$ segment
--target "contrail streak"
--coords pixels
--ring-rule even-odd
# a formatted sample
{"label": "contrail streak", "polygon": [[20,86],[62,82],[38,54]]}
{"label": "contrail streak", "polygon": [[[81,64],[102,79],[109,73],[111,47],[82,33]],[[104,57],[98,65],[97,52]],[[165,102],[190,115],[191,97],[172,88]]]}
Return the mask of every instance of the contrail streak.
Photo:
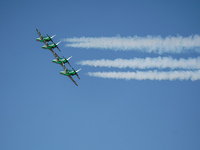
{"label": "contrail streak", "polygon": [[89,72],[88,75],[94,77],[106,78],[111,79],[122,79],[129,80],[133,79],[138,80],[171,80],[169,81],[176,80],[193,80],[191,81],[199,80],[200,78],[200,70],[196,70],[198,71],[171,71],[167,72],[151,71],[146,71],[126,72]]}
{"label": "contrail streak", "polygon": [[109,49],[117,51],[138,51],[150,53],[160,53],[158,54],[165,53],[173,53],[194,52],[200,52],[200,36],[198,35],[192,35],[187,37],[177,36],[178,37],[168,36],[164,38],[160,36],[151,36],[141,37],[137,36],[129,37],[122,37],[118,36],[114,37],[84,37],[76,38],[78,37],[71,38],[67,38],[62,41],[69,42],[69,43],[64,46],[70,47],[81,48],[85,48],[89,49],[90,48]]}
{"label": "contrail streak", "polygon": [[148,57],[144,59],[139,58],[129,59],[120,59],[120,58],[113,60],[106,59],[96,60],[84,60],[77,63],[77,64],[82,65],[92,66],[97,67],[110,67],[108,68],[114,67],[122,69],[123,68],[130,68],[135,69],[137,68],[142,69],[157,68],[162,69],[166,68],[175,69],[200,69],[200,57],[195,58],[191,58],[185,59],[184,58],[178,59],[174,59],[170,57],[164,57],[150,58]]}

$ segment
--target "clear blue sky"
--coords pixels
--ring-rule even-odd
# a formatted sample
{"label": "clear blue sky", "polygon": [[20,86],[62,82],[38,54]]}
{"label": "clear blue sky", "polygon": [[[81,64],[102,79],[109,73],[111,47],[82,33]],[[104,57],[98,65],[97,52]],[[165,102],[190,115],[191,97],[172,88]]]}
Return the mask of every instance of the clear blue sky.
{"label": "clear blue sky", "polygon": [[[38,36],[35,29],[38,28],[42,34],[56,35],[53,41],[57,42],[63,38],[82,37],[98,37],[103,36],[107,37],[119,35],[124,36],[134,36],[159,35],[163,37],[180,35],[187,36],[200,33],[199,8],[200,4],[199,0],[154,0],[150,1],[144,0],[61,0],[54,1],[50,0],[18,1],[0,1],[0,29],[1,53],[0,66],[1,70],[0,79],[0,150],[7,150],[129,150],[200,150],[200,81],[149,81],[104,79],[86,76],[88,71],[109,70],[108,68],[98,68],[76,65],[77,61],[89,59],[109,59],[122,58],[126,59],[136,57],[140,58],[151,57],[158,57],[158,54],[131,52],[118,52],[89,49],[71,48],[66,47],[64,42],[59,45],[62,52],[56,51],[58,55],[67,57],[72,56],[71,63],[73,67],[77,69],[81,67],[80,75],[81,81],[74,77],[80,87],[76,87],[67,77],[58,74],[64,69],[50,61],[55,58],[50,51],[40,48],[44,44],[34,41]],[[199,57],[198,53],[177,55],[165,54],[161,56],[184,57]]]}

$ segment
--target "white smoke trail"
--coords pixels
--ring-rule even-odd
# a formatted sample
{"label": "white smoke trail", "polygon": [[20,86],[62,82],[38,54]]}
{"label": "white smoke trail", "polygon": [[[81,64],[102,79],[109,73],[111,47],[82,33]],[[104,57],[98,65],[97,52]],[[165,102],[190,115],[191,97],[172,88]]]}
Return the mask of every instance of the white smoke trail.
{"label": "white smoke trail", "polygon": [[120,59],[120,58],[113,60],[104,59],[98,60],[84,60],[77,63],[77,64],[82,65],[92,66],[97,67],[110,67],[108,68],[114,67],[122,69],[123,68],[130,68],[134,69],[137,68],[141,69],[156,68],[162,69],[166,68],[175,69],[200,69],[200,57],[194,58],[190,58],[186,59],[182,58],[178,60],[170,57],[164,57],[150,58],[148,57],[144,59],[139,58],[129,59]]}
{"label": "white smoke trail", "polygon": [[141,37],[137,36],[129,37],[122,37],[118,36],[114,37],[93,37],[67,38],[62,41],[69,42],[69,43],[65,45],[68,47],[83,48],[94,48],[105,49],[109,49],[117,51],[140,51],[150,53],[152,52],[161,54],[162,53],[173,53],[192,52],[197,51],[195,52],[200,52],[200,36],[198,35],[190,35],[192,36],[185,37],[179,36],[175,37],[169,36],[165,38],[163,38],[160,36],[151,36]]}
{"label": "white smoke trail", "polygon": [[196,80],[200,80],[200,70],[196,70],[198,71],[172,71],[166,72],[150,71],[142,72],[144,71],[128,72],[89,72],[88,75],[90,76],[103,78],[114,79],[123,79],[128,80],[132,79],[139,80],[171,80],[169,81],[176,80],[190,80],[194,81]]}

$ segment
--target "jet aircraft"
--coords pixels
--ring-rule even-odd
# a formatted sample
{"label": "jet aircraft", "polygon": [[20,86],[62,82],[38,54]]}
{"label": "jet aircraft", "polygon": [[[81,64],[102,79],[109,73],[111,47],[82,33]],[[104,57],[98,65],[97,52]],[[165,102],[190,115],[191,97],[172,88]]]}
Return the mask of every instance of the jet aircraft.
{"label": "jet aircraft", "polygon": [[65,66],[63,62],[61,63],[62,67],[63,65],[64,71],[61,71],[60,74],[67,76],[78,86],[78,84],[74,81],[75,80],[71,77],[75,75],[80,79],[77,73],[82,69],[77,70],[77,71],[72,68],[74,70],[72,71],[73,70],[68,70]]}
{"label": "jet aircraft", "polygon": [[52,38],[56,35],[54,35],[50,37],[48,35],[46,36],[42,36],[38,29],[36,29],[39,35],[39,38],[36,38],[36,40],[42,42],[46,41],[47,42],[52,41]]}
{"label": "jet aircraft", "polygon": [[63,64],[68,63],[71,68],[71,65],[68,60],[72,57],[72,56],[66,59],[63,55],[63,58],[59,58],[59,57],[51,61],[58,64],[65,63]]}
{"label": "jet aircraft", "polygon": [[[42,48],[47,49],[52,49],[57,48],[60,52],[60,50],[57,45],[61,42],[61,41],[57,43],[58,44],[53,43],[42,46]],[[46,41],[45,40],[45,42],[46,42]]]}
{"label": "jet aircraft", "polygon": [[[38,29],[36,29],[40,37],[41,38],[38,38],[35,40],[45,43],[45,44],[46,45],[41,48],[49,49],[53,54],[55,58],[55,59],[51,61],[57,64],[60,64],[64,69],[64,71],[62,71],[59,73],[67,76],[75,83],[75,85],[79,86],[78,85],[72,77],[72,76],[76,75],[80,80],[80,78],[77,73],[78,72],[82,69],[77,70],[77,71],[72,68],[74,70],[68,70],[65,65],[65,63],[68,63],[71,68],[71,63],[70,65],[69,60],[72,56],[66,59],[63,55],[63,58],[59,57],[55,52],[53,49],[54,48],[60,43],[60,42],[57,44],[54,43],[52,39],[53,38],[48,36],[48,34],[46,40],[40,33]],[[52,46],[47,43],[48,41],[52,41],[53,44],[51,44],[55,46]],[[59,49],[58,46],[57,48]]]}

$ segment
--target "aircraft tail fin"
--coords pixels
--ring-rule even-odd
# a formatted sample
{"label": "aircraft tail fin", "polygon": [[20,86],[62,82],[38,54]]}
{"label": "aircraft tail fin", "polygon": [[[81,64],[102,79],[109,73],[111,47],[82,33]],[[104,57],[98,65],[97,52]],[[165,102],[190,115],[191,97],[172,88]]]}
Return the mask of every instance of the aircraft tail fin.
{"label": "aircraft tail fin", "polygon": [[56,34],[50,37],[51,39],[56,36]]}
{"label": "aircraft tail fin", "polygon": [[67,60],[71,59],[72,55],[71,57],[67,58]]}
{"label": "aircraft tail fin", "polygon": [[76,69],[76,73],[80,71],[81,69],[81,68],[77,70]]}
{"label": "aircraft tail fin", "polygon": [[56,45],[60,44],[61,41],[59,41]]}

